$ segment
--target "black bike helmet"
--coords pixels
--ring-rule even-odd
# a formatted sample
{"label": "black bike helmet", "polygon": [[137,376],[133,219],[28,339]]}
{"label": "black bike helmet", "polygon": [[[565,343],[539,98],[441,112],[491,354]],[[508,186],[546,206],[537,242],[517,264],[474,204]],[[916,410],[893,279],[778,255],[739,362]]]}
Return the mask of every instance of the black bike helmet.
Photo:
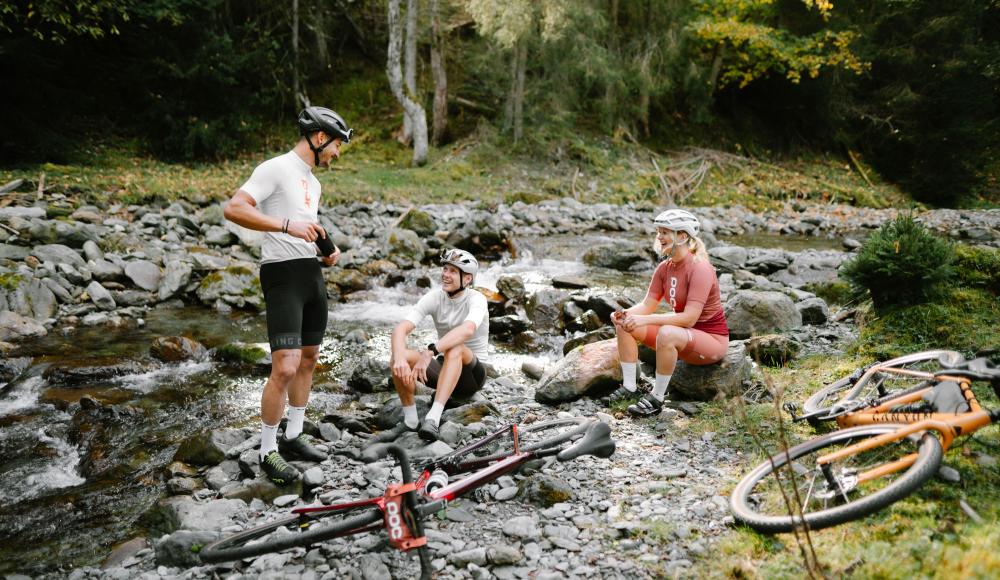
{"label": "black bike helmet", "polygon": [[354,131],[347,127],[346,123],[340,115],[330,109],[323,107],[307,107],[300,112],[297,123],[303,137],[318,131],[324,131],[328,136],[341,139],[344,144],[349,143]]}
{"label": "black bike helmet", "polygon": [[[340,115],[330,109],[323,107],[307,107],[300,112],[297,122],[300,132],[306,139],[314,155],[315,165],[319,166],[319,152],[331,144],[334,140],[339,138],[345,144],[349,143],[354,131],[347,127],[346,123]],[[311,138],[312,134],[319,131],[323,132],[330,137],[327,142],[320,145],[314,145]]]}

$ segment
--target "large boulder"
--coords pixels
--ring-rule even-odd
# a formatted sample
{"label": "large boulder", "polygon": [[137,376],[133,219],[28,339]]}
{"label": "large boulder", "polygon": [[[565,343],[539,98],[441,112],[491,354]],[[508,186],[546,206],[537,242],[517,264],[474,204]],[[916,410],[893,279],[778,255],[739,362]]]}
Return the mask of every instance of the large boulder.
{"label": "large boulder", "polygon": [[125,276],[136,286],[147,291],[154,292],[158,290],[161,278],[161,272],[159,267],[151,261],[145,260],[133,260],[126,263],[124,270]]}
{"label": "large boulder", "polygon": [[241,265],[232,265],[220,270],[212,272],[205,276],[196,290],[196,294],[203,303],[212,304],[219,300],[238,307],[242,307],[246,305],[255,306],[259,305],[261,301],[260,285],[257,272],[252,267]]}
{"label": "large boulder", "polygon": [[792,300],[784,292],[740,290],[733,293],[726,303],[725,310],[731,338],[736,339],[744,339],[756,334],[765,334],[795,329],[802,326],[802,317]]}
{"label": "large boulder", "polygon": [[378,359],[368,356],[362,356],[347,381],[347,385],[354,390],[365,393],[380,392],[393,392],[394,388],[390,380],[391,373],[388,361]]}
{"label": "large boulder", "polygon": [[201,548],[217,540],[220,536],[219,531],[203,531],[179,530],[160,539],[155,546],[155,553],[156,563],[161,566],[174,566],[187,568],[202,565],[198,553]]}
{"label": "large boulder", "polygon": [[58,244],[46,244],[36,246],[30,250],[32,254],[42,262],[50,261],[56,264],[62,263],[66,263],[76,267],[84,267],[86,264],[83,258],[74,250],[66,245]]}
{"label": "large boulder", "polygon": [[637,243],[629,242],[616,242],[609,244],[601,244],[590,247],[583,255],[583,262],[591,266],[601,267],[624,271],[630,270],[635,265],[649,265],[651,259],[647,249]]}
{"label": "large boulder", "polygon": [[239,429],[215,429],[194,434],[183,441],[174,456],[174,460],[194,465],[217,465],[225,459],[228,450],[241,443],[247,438],[243,431]]}
{"label": "large boulder", "polygon": [[384,243],[385,251],[389,260],[402,267],[408,267],[421,262],[426,251],[426,246],[417,233],[411,230],[398,228],[392,228],[385,234]]}
{"label": "large boulder", "polygon": [[526,304],[526,312],[536,331],[559,331],[562,327],[562,317],[563,305],[569,298],[570,294],[565,291],[553,289],[546,289],[533,293]]}
{"label": "large boulder", "polygon": [[177,260],[168,260],[164,269],[164,275],[161,281],[158,291],[158,298],[162,301],[173,297],[179,294],[187,285],[190,281],[193,269],[189,263]]}
{"label": "large boulder", "polygon": [[145,523],[156,532],[171,533],[177,530],[207,531],[216,532],[237,523],[245,522],[251,510],[246,502],[238,499],[219,499],[203,503],[199,503],[190,496],[173,496],[160,501],[144,516]]}
{"label": "large boulder", "polygon": [[516,315],[507,315],[490,318],[490,333],[494,339],[502,341],[509,341],[516,335],[521,333],[529,329],[531,324],[528,320]]}
{"label": "large boulder", "polygon": [[796,303],[796,307],[801,314],[803,324],[814,325],[821,325],[826,323],[830,316],[829,308],[826,302],[822,298],[816,297],[811,297]]}
{"label": "large boulder", "polygon": [[397,228],[410,230],[421,236],[429,236],[434,234],[437,228],[432,216],[426,212],[415,208],[411,208],[406,213],[402,215],[396,225]]}
{"label": "large boulder", "polygon": [[41,337],[47,334],[45,327],[30,318],[25,317],[10,311],[0,311],[0,341],[7,342],[7,341]]}
{"label": "large boulder", "polygon": [[719,273],[732,272],[742,269],[749,256],[749,251],[745,248],[738,246],[718,246],[708,250],[711,262]]}
{"label": "large boulder", "polygon": [[523,281],[519,276],[506,275],[500,277],[496,283],[498,291],[508,300],[517,303],[521,302],[526,294],[526,289]]}
{"label": "large boulder", "polygon": [[519,485],[519,492],[528,502],[545,507],[550,507],[556,504],[572,500],[575,496],[572,486],[563,479],[548,474],[536,474],[523,479]]}
{"label": "large boulder", "polygon": [[176,362],[188,360],[202,360],[207,354],[207,348],[200,343],[187,337],[179,336],[173,336],[171,337],[159,337],[154,340],[150,348],[150,352],[153,357],[165,362]]}
{"label": "large boulder", "polygon": [[605,391],[610,387],[621,382],[622,378],[618,355],[617,343],[615,338],[584,345],[572,351],[549,369],[536,386],[535,401],[551,404],[574,400],[588,393]]}
{"label": "large boulder", "polygon": [[774,273],[768,276],[770,280],[795,288],[801,288],[808,285],[834,282],[838,277],[838,269],[841,264],[850,255],[845,252],[827,250],[827,251],[807,250],[796,255],[787,268]]}
{"label": "large boulder", "polygon": [[110,292],[102,286],[96,279],[87,286],[86,291],[91,300],[102,310],[109,311],[114,310],[117,306],[116,302]]}
{"label": "large boulder", "polygon": [[53,317],[58,307],[56,296],[48,286],[39,278],[33,278],[27,286],[25,294],[30,305],[32,315],[35,319],[43,321]]}
{"label": "large boulder", "polygon": [[799,342],[791,337],[778,334],[768,334],[770,335],[754,336],[746,341],[747,353],[756,361],[764,365],[778,367],[783,366],[796,357],[801,349]]}
{"label": "large boulder", "polygon": [[726,356],[718,363],[701,366],[688,364],[682,361],[678,361],[670,382],[668,397],[676,399],[685,399],[701,401],[707,401],[722,397],[737,396],[742,392],[743,381],[750,379],[752,367],[744,345],[741,341],[732,341],[729,346]]}

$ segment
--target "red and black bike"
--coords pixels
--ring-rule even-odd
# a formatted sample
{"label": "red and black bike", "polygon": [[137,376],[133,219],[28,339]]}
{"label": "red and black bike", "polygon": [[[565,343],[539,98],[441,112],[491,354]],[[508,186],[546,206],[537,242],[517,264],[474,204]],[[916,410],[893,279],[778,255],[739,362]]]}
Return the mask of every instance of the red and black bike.
{"label": "red and black bike", "polygon": [[402,551],[418,550],[423,578],[430,578],[431,565],[422,523],[424,518],[445,508],[449,501],[520,468],[532,460],[554,456],[560,461],[568,461],[586,455],[607,458],[615,452],[615,444],[607,424],[595,419],[570,417],[524,425],[508,425],[447,455],[425,461],[417,466],[420,474],[415,480],[407,451],[395,444],[376,444],[366,449],[363,455],[372,460],[392,454],[400,466],[402,482],[388,485],[383,496],[358,501],[326,506],[304,506],[293,509],[288,516],[232,535],[205,547],[199,554],[204,563],[213,563],[242,559],[296,547],[304,547],[334,538],[386,529],[391,546]]}

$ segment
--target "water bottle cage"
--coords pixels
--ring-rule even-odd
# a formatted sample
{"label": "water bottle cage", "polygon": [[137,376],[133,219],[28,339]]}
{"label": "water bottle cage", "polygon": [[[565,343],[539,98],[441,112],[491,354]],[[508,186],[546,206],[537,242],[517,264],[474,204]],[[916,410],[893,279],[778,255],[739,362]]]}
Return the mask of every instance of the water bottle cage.
{"label": "water bottle cage", "polygon": [[386,492],[380,505],[384,518],[384,523],[391,546],[402,551],[406,551],[426,545],[427,541],[426,536],[414,537],[412,530],[414,525],[412,512],[407,508],[404,499],[406,493],[413,492],[416,488],[416,483],[394,484],[387,486]]}

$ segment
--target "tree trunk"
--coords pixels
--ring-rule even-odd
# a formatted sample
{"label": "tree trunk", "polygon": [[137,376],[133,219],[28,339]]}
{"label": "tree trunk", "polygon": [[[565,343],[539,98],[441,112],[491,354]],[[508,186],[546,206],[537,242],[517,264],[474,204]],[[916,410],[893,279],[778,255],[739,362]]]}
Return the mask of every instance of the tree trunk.
{"label": "tree trunk", "polygon": [[293,103],[297,106],[299,102],[299,70],[298,66],[299,22],[299,0],[292,0],[292,44],[293,62],[292,66],[293,82]]}
{"label": "tree trunk", "polygon": [[402,34],[400,19],[400,0],[389,0],[388,7],[388,21],[389,35],[387,65],[387,74],[390,86],[394,96],[404,109],[405,113],[413,119],[413,165],[421,166],[426,163],[428,146],[426,116],[423,108],[404,87],[401,68]]}
{"label": "tree trunk", "polygon": [[513,110],[513,139],[515,143],[519,142],[523,134],[523,111],[524,93],[527,47],[527,42],[522,39],[518,44],[516,58],[516,73],[514,89]]}
{"label": "tree trunk", "polygon": [[714,97],[718,80],[722,65],[723,59],[725,55],[726,48],[726,44],[719,44],[716,48],[708,82],[709,96],[710,98]]}
{"label": "tree trunk", "polygon": [[[404,81],[411,98],[416,99],[416,64],[417,26],[419,7],[419,0],[407,0],[406,30],[404,42]],[[404,114],[404,122],[400,141],[407,145],[411,144],[413,137],[413,120],[409,114]]]}
{"label": "tree trunk", "polygon": [[438,0],[430,0],[432,35],[431,51],[430,55],[431,67],[435,85],[433,108],[433,119],[432,142],[436,145],[440,145],[446,140],[448,127],[448,114],[447,103],[448,99],[447,78],[444,56],[444,40],[441,30],[438,8]]}

